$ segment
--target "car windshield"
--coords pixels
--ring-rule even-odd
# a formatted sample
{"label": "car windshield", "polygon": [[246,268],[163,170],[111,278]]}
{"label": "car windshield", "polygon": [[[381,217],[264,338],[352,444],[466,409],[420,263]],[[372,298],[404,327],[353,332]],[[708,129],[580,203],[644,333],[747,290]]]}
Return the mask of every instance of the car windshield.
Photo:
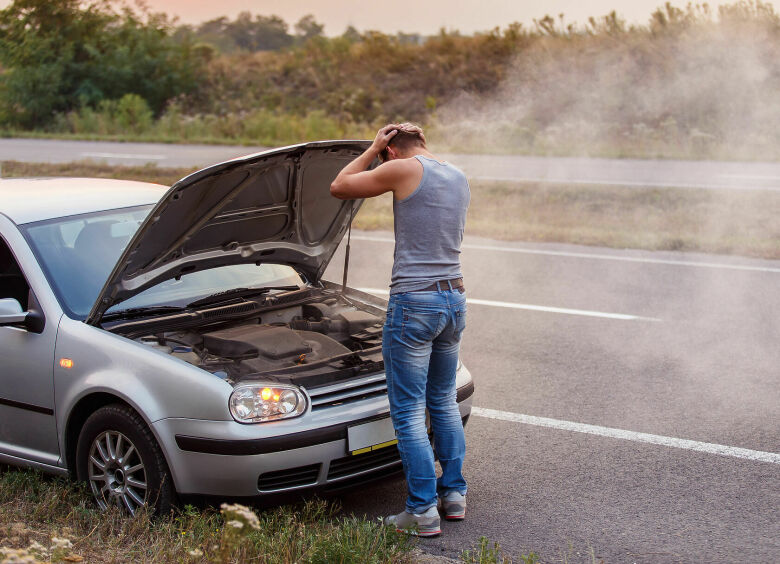
{"label": "car windshield", "polygon": [[[151,210],[151,205],[61,218],[27,225],[25,229],[28,239],[49,281],[62,305],[71,317],[83,320],[87,316],[118,259],[133,235]],[[254,264],[231,265],[191,273],[156,285],[113,307],[109,311],[165,305],[183,306],[201,297],[236,288],[254,288],[266,286],[289,285],[301,286],[302,282],[295,270],[286,265],[262,264],[258,266]]]}

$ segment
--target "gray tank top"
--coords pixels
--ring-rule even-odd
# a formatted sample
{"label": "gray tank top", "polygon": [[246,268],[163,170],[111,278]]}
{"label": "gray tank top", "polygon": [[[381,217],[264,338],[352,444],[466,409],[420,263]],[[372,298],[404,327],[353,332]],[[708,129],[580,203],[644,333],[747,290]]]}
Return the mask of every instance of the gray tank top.
{"label": "gray tank top", "polygon": [[423,166],[423,174],[420,183],[413,193],[404,199],[393,201],[395,241],[394,261],[390,287],[391,294],[422,289],[436,281],[462,277],[459,255],[465,224],[466,214],[470,199],[470,189],[464,173],[452,165],[418,155],[416,157]]}

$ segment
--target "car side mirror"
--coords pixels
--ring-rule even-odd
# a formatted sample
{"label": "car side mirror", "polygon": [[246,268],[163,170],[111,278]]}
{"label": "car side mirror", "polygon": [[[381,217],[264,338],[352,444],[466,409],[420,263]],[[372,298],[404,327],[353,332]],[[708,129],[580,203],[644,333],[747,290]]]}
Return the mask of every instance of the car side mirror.
{"label": "car side mirror", "polygon": [[0,325],[11,325],[23,323],[27,317],[27,313],[23,311],[19,302],[13,298],[0,299]]}
{"label": "car side mirror", "polygon": [[0,300],[0,327],[5,326],[17,326],[22,325],[29,331],[40,334],[43,330],[42,315],[33,311],[24,312],[18,300],[11,298],[4,298]]}

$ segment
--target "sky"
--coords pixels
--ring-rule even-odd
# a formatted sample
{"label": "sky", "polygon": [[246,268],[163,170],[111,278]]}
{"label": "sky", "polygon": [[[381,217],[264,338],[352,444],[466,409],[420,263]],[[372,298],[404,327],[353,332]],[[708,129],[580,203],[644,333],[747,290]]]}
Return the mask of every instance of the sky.
{"label": "sky", "polygon": [[[583,24],[589,16],[605,15],[614,9],[631,23],[645,23],[656,8],[666,0],[532,0],[394,0],[386,1],[346,0],[283,0],[222,0],[218,2],[200,2],[189,0],[146,0],[153,9],[178,15],[183,23],[195,23],[223,15],[232,17],[244,10],[265,15],[276,14],[292,24],[305,14],[312,13],[317,21],[325,24],[325,32],[329,35],[340,35],[349,24],[361,31],[373,29],[389,33],[399,32],[430,34],[438,32],[440,28],[457,29],[464,33],[489,30],[497,26],[503,27],[515,21],[531,24],[534,18],[540,18],[547,14],[555,16],[565,13],[567,22],[576,21]],[[680,0],[672,3],[682,7],[689,0]],[[711,5],[723,3],[715,0]]]}
{"label": "sky", "polygon": [[[584,23],[589,16],[602,16],[614,10],[631,23],[646,23],[654,10],[666,0],[532,0],[391,0],[387,1],[345,0],[221,0],[217,2],[198,0],[145,0],[151,9],[178,16],[181,23],[197,23],[225,15],[232,18],[242,11],[265,15],[278,15],[291,25],[304,15],[312,13],[317,21],[325,24],[326,35],[340,35],[349,24],[361,31],[378,30],[387,33],[405,32],[410,33],[433,34],[443,27],[449,30],[458,30],[467,34],[504,26],[516,21],[531,25],[534,18],[540,18],[547,14],[556,16],[561,13],[565,14],[567,23]],[[689,0],[672,0],[674,5],[682,8]],[[0,0],[0,8],[9,5],[12,0]],[[712,6],[728,2],[714,0],[708,3]]]}

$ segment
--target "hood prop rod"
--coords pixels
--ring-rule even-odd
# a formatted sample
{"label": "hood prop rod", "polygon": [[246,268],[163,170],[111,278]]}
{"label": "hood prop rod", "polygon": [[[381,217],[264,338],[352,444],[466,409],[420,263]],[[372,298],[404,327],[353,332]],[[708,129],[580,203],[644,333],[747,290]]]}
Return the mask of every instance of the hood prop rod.
{"label": "hood prop rod", "polygon": [[344,267],[343,271],[342,286],[341,293],[344,294],[346,290],[349,262],[350,249],[351,235],[351,227],[353,218],[354,206],[354,200],[350,200],[350,214],[348,228],[348,235],[347,244],[345,250]]}

